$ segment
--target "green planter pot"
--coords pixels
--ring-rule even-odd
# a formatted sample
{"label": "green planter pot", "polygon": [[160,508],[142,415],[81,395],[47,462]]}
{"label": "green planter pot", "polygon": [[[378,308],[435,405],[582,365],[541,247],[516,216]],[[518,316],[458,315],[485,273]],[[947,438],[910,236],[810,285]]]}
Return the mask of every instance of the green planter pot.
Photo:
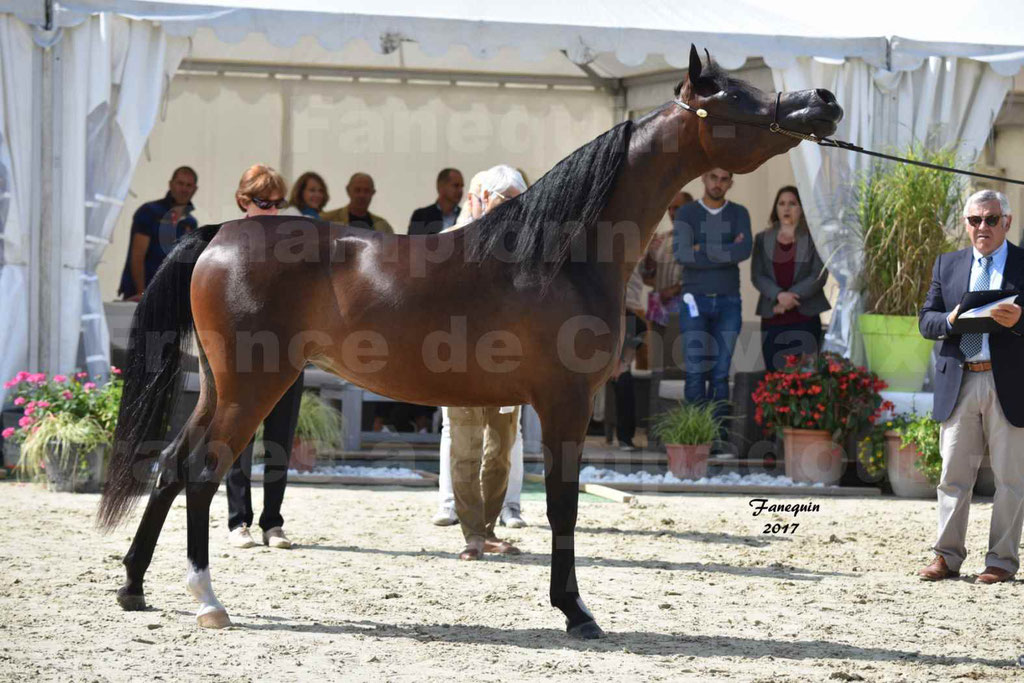
{"label": "green planter pot", "polygon": [[899,316],[864,314],[859,317],[858,324],[864,343],[869,369],[887,382],[890,390],[912,392],[921,391],[925,379],[934,342],[923,338],[919,331],[917,318],[913,316]]}

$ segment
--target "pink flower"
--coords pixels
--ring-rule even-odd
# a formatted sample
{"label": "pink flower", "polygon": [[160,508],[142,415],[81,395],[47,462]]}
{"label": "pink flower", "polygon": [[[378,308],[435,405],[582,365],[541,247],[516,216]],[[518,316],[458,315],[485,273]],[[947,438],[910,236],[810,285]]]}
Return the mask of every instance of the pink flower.
{"label": "pink flower", "polygon": [[31,374],[26,371],[19,371],[14,379],[15,382],[18,382],[26,380],[30,378]]}
{"label": "pink flower", "polygon": [[121,369],[120,369],[115,366],[111,366],[111,372],[116,375],[118,375],[122,374],[122,373]]}
{"label": "pink flower", "polygon": [[31,417],[25,416],[19,419],[19,426],[23,427],[27,427],[33,425],[34,421]]}
{"label": "pink flower", "polygon": [[46,380],[46,373],[37,373],[27,376],[26,380],[32,383],[44,383]]}
{"label": "pink flower", "polygon": [[40,401],[37,403],[37,407],[42,408],[46,408],[50,407],[51,404],[47,401]]}
{"label": "pink flower", "polygon": [[75,375],[76,379],[81,379],[89,376],[87,372],[80,372]]}
{"label": "pink flower", "polygon": [[25,410],[24,413],[25,416],[30,416],[35,412],[36,408],[36,406],[30,404]]}
{"label": "pink flower", "polygon": [[85,392],[89,392],[96,387],[96,384],[92,382],[88,382],[83,385],[83,389]]}
{"label": "pink flower", "polygon": [[26,403],[26,399],[23,397],[16,397],[13,402],[15,406],[20,406]]}
{"label": "pink flower", "polygon": [[18,383],[17,381],[12,379],[4,383],[4,389],[9,389],[14,386]]}
{"label": "pink flower", "polygon": [[9,427],[4,429],[1,436],[5,439],[11,438],[14,434],[16,430],[14,427]]}
{"label": "pink flower", "polygon": [[26,406],[26,410],[30,410],[35,408],[37,404],[35,401],[30,401]]}
{"label": "pink flower", "polygon": [[67,400],[72,400],[73,396],[72,392],[68,390],[63,391],[61,396]]}
{"label": "pink flower", "polygon": [[63,375],[56,375],[53,377],[53,381],[57,383],[62,383],[66,381],[67,381],[67,377]]}

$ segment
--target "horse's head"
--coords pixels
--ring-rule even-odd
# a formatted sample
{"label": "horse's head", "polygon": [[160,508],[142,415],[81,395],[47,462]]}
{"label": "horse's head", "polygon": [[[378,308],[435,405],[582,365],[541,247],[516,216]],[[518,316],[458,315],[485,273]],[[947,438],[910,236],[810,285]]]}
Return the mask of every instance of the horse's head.
{"label": "horse's head", "polygon": [[833,94],[824,88],[776,94],[768,94],[740,80],[731,78],[721,69],[712,63],[709,54],[707,66],[703,65],[696,47],[691,45],[689,70],[687,76],[676,88],[676,98],[694,110],[703,109],[708,115],[699,122],[699,143],[712,166],[738,173],[751,172],[768,159],[794,147],[801,140],[770,129],[774,122],[782,129],[820,138],[834,133],[844,113]]}

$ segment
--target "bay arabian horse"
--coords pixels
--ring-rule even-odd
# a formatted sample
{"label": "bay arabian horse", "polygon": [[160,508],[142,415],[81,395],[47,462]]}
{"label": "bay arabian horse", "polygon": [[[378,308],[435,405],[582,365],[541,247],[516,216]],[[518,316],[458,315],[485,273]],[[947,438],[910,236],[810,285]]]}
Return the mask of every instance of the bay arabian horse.
{"label": "bay arabian horse", "polygon": [[[135,498],[146,492],[156,462],[156,480],[136,535],[124,559],[128,579],[116,595],[124,610],[145,608],[143,583],[163,522],[175,496],[184,488],[187,502],[187,588],[200,604],[196,620],[205,628],[231,624],[211,585],[208,554],[209,508],[220,482],[257,427],[308,362],[374,392],[402,401],[431,405],[492,406],[530,403],[538,412],[542,427],[548,519],[552,530],[550,601],[565,614],[569,635],[589,639],[605,635],[580,597],[575,574],[574,531],[577,519],[579,463],[594,394],[609,378],[622,345],[625,285],[677,190],[714,166],[744,174],[796,145],[799,140],[768,131],[773,121],[792,132],[832,135],[843,112],[830,92],[816,89],[771,96],[729,76],[691,47],[689,72],[676,88],[675,99],[637,121],[626,121],[566,157],[526,192],[460,231],[426,236],[391,235],[296,217],[243,219],[196,230],[178,244],[145,292],[135,314],[109,476],[99,509],[98,525],[109,531],[125,519]],[[189,350],[193,329],[199,345],[200,392],[197,406],[180,433],[160,451],[180,372],[181,352]]]}

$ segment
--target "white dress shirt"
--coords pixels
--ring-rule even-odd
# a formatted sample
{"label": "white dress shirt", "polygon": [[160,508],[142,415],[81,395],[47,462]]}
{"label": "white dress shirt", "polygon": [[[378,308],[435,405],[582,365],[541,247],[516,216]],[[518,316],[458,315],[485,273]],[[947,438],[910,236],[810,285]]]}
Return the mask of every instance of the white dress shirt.
{"label": "white dress shirt", "polygon": [[[996,290],[1001,288],[1008,251],[1007,243],[1004,241],[1000,247],[991,254],[992,260],[989,273],[990,277],[989,290]],[[969,290],[973,291],[974,286],[983,270],[981,259],[985,256],[975,248],[972,248],[973,258],[969,284]],[[981,351],[973,357],[965,359],[969,362],[977,362],[990,361],[991,357],[989,345],[989,334],[985,332],[982,336],[982,344]]]}

